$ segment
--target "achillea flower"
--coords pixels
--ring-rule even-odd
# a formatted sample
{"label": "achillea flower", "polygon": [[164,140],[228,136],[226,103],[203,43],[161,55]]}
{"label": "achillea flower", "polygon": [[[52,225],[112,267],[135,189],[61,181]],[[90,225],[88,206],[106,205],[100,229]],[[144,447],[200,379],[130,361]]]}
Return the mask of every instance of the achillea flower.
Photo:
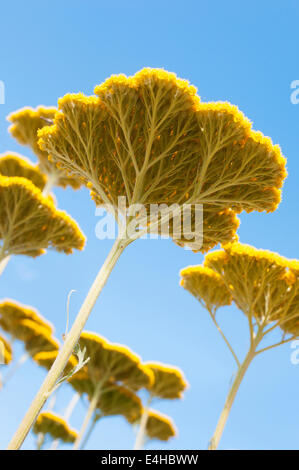
{"label": "achillea flower", "polygon": [[296,275],[296,261],[287,259],[269,251],[263,250],[259,250],[253,247],[237,243],[224,246],[224,250],[216,251],[206,255],[204,265],[218,273],[230,292],[234,301],[237,305],[248,317],[252,317],[256,319],[258,323],[262,323],[269,324],[273,322],[283,325],[296,314],[294,307],[299,287],[299,285]]}
{"label": "achillea flower", "polygon": [[153,373],[155,378],[153,384],[147,387],[152,397],[158,397],[164,399],[178,399],[182,398],[182,393],[187,389],[188,384],[185,379],[183,372],[178,368],[158,363],[159,362],[149,362],[145,364]]}
{"label": "achillea flower", "polygon": [[[12,360],[12,349],[10,344],[1,334],[0,336],[0,360],[1,358],[0,364],[2,360],[3,360],[6,365],[10,363]],[[0,387],[1,385],[1,380],[0,382]]]}
{"label": "achillea flower", "polygon": [[92,379],[96,383],[103,380],[108,381],[112,380],[116,382],[120,381],[135,390],[150,385],[153,381],[153,374],[145,367],[141,363],[140,358],[127,347],[110,343],[105,339],[97,334],[85,331],[81,334],[80,341],[81,349],[86,348],[86,355],[91,358],[87,364],[87,368]]}
{"label": "achillea flower", "polygon": [[24,320],[29,320],[34,322],[50,335],[53,333],[53,325],[46,320],[39,312],[31,307],[24,305],[10,299],[4,299],[0,304],[0,325],[2,329],[6,331],[11,332],[14,325]]}
{"label": "achillea flower", "polygon": [[[44,351],[44,350],[34,355],[32,358],[39,366],[43,367],[48,370],[51,368],[58,354],[59,350]],[[64,370],[64,374],[68,374],[69,373],[77,366],[78,362],[77,358],[73,355],[69,357],[67,364]]]}
{"label": "achillea flower", "polygon": [[16,153],[8,152],[0,155],[0,174],[7,177],[20,177],[28,179],[37,187],[42,191],[46,184],[46,178],[37,165],[33,165],[28,159]]}
{"label": "achillea flower", "polygon": [[[142,406],[140,401],[135,396],[133,392],[143,387],[148,387],[152,386],[154,379],[154,374],[150,369],[142,364],[140,358],[128,348],[124,346],[110,343],[104,338],[95,333],[83,331],[80,337],[79,343],[82,350],[86,349],[86,356],[90,359],[87,363],[75,376],[70,378],[69,382],[78,393],[87,393],[90,404],[84,421],[74,448],[78,449],[85,434],[90,420],[95,417],[97,408],[100,408],[100,414],[122,414],[129,420],[133,418],[136,414],[136,407],[138,407],[141,416]],[[118,413],[119,409],[123,412]]]}
{"label": "achillea flower", "polygon": [[190,266],[190,267],[183,269],[180,274],[182,276],[181,285],[199,300],[203,301],[207,308],[212,311],[222,306],[231,304],[232,298],[230,293],[227,289],[220,275],[213,270],[209,268],[201,266]]}
{"label": "achillea flower", "polygon": [[[122,252],[134,240],[157,227],[131,213],[132,205],[142,204],[149,215],[151,204],[166,204],[169,208],[168,217],[171,213],[171,204],[177,204],[180,210],[183,204],[202,204],[209,215],[210,225],[218,226],[208,240],[203,240],[202,248],[195,246],[196,251],[204,251],[217,243],[236,239],[235,229],[237,225],[235,215],[243,210],[274,211],[279,204],[281,187],[286,176],[285,161],[279,147],[261,134],[251,130],[251,124],[237,108],[228,103],[201,103],[195,89],[187,82],[163,70],[146,68],[130,78],[124,75],[113,76],[95,89],[95,95],[87,97],[82,94],[69,94],[60,100],[52,125],[44,127],[38,131],[38,145],[42,152],[47,152],[52,163],[81,181],[89,188],[97,205],[106,204],[114,207],[116,218],[120,225],[120,233],[87,296],[52,371],[42,386],[10,444],[9,449],[19,448],[51,389],[55,384],[64,366],[64,358],[72,352],[100,293]],[[141,229],[130,234],[127,225],[134,221],[139,223]],[[124,206],[119,208],[119,196],[124,196],[126,200]]]}
{"label": "achillea flower", "polygon": [[9,129],[12,136],[22,145],[29,146],[38,158],[41,171],[47,175],[50,180],[54,182],[55,185],[63,187],[71,186],[73,189],[77,189],[81,186],[81,182],[77,179],[67,175],[65,172],[57,168],[55,164],[51,163],[48,159],[48,154],[40,149],[37,143],[38,139],[37,134],[38,130],[52,123],[57,110],[55,107],[41,107],[41,106],[35,109],[29,107],[21,109],[10,114],[7,118],[12,124]]}
{"label": "achillea flower", "polygon": [[51,351],[59,349],[59,343],[54,337],[50,335],[47,329],[42,326],[31,320],[25,319],[11,324],[11,328],[9,332],[14,338],[19,340],[23,342],[26,350],[32,357],[39,352],[44,351]]}
{"label": "achillea flower", "polygon": [[106,416],[120,415],[126,418],[129,423],[133,423],[140,419],[142,412],[142,403],[139,397],[127,388],[122,386],[116,385],[111,385],[101,393],[97,406],[99,417]]}
{"label": "achillea flower", "polygon": [[157,398],[162,399],[181,399],[185,390],[187,389],[188,385],[183,373],[179,368],[155,362],[149,362],[145,364],[154,374],[154,381],[151,385],[147,387],[148,393],[148,397],[146,405],[143,409],[143,412],[138,432],[135,443],[134,450],[140,450],[144,443],[144,439],[146,435],[149,416],[150,416],[150,406],[153,400]]}
{"label": "achillea flower", "polygon": [[77,249],[82,250],[85,243],[85,238],[80,229],[74,220],[64,212],[57,210],[51,200],[43,196],[40,190],[28,180],[24,178],[14,177],[5,177],[0,175],[0,240],[2,240],[2,245],[0,249],[0,261],[8,256],[20,254],[35,257],[44,253],[47,248],[51,248],[66,254],[72,253],[73,249]]}
{"label": "achillea flower", "polygon": [[[217,222],[217,213],[233,209],[238,212],[257,210],[274,211],[279,202],[281,186],[286,175],[285,162],[278,146],[274,146],[269,138],[251,130],[251,124],[237,108],[227,103],[201,103],[195,89],[186,81],[178,79],[176,75],[159,69],[145,69],[130,78],[123,75],[113,76],[95,88],[95,96],[86,97],[82,94],[70,94],[59,100],[59,111],[55,114],[53,126],[44,126],[39,132],[39,145],[42,151],[49,153],[51,161],[84,181],[90,189],[97,204],[109,203],[118,208],[118,196],[126,196],[127,204],[172,204],[195,203],[205,205],[215,226],[213,242],[223,241],[223,227],[217,237],[216,227],[223,224],[224,220]],[[229,227],[228,219],[224,232],[228,239]],[[235,225],[231,234],[231,240],[235,239]],[[202,252],[210,246],[209,242],[203,245]]]}
{"label": "achillea flower", "polygon": [[[256,356],[266,351],[291,341],[299,336],[299,261],[287,259],[275,253],[264,250],[259,250],[251,246],[234,243],[225,245],[222,250],[215,251],[206,255],[203,266],[190,267],[181,271],[182,279],[181,284],[203,303],[211,315],[214,322],[237,362],[238,370],[221,415],[209,448],[216,449],[220,440],[231,408],[240,385],[249,366]],[[250,342],[250,346],[243,363],[239,360],[230,343],[224,335],[216,320],[215,315],[216,310],[223,305],[228,305],[232,300],[248,319]],[[262,345],[264,338],[275,330],[282,332],[281,341],[276,342],[268,340],[266,346]]]}
{"label": "achillea flower", "polygon": [[53,440],[58,439],[66,443],[72,443],[76,441],[77,435],[77,431],[71,429],[67,422],[61,417],[57,415],[52,412],[47,411],[40,413],[35,423],[32,431],[36,434],[40,434],[47,435]]}
{"label": "achillea flower", "polygon": [[177,436],[177,431],[173,422],[170,418],[163,414],[154,410],[150,410],[146,427],[146,437],[149,439],[157,439],[163,441],[167,441],[171,438]]}

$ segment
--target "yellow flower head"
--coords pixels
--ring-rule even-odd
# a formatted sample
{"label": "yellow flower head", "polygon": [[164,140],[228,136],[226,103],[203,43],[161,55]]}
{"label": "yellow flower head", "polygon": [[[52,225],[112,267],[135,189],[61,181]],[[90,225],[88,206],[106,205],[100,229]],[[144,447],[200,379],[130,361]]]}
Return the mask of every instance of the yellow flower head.
{"label": "yellow flower head", "polygon": [[149,439],[157,439],[163,441],[167,441],[171,438],[177,436],[177,431],[173,422],[169,417],[159,412],[150,409],[146,429],[146,434]]}
{"label": "yellow flower head", "polygon": [[205,258],[204,266],[213,270],[220,276],[239,308],[247,315],[253,315],[259,321],[264,320],[270,323],[276,320],[283,329],[299,322],[299,311],[295,309],[299,306],[299,281],[296,275],[296,268],[298,261],[290,260],[270,251],[257,249],[251,246],[235,243],[227,245],[221,250],[209,253]]}
{"label": "yellow flower head", "polygon": [[46,320],[39,312],[31,307],[24,305],[10,299],[4,299],[0,304],[0,325],[2,329],[6,331],[11,332],[14,327],[14,325],[18,323],[23,320],[29,320],[34,322],[50,335],[53,333],[53,325]]}
{"label": "yellow flower head", "polygon": [[144,204],[148,211],[149,204],[174,204],[195,203],[204,205],[215,227],[210,240],[206,240],[206,247],[213,246],[220,241],[234,241],[236,225],[235,214],[229,214],[234,221],[229,230],[229,218],[222,215],[228,211],[275,210],[280,200],[280,189],[286,176],[285,161],[278,146],[274,146],[270,140],[251,130],[251,124],[237,108],[228,103],[202,103],[196,93],[196,89],[186,81],[178,79],[175,74],[159,69],[146,68],[130,78],[123,75],[113,76],[94,89],[95,95],[87,97],[82,94],[69,94],[59,100],[58,108],[53,125],[42,128],[39,132],[39,146],[43,152],[48,152],[50,160],[79,178],[91,189],[91,194],[97,204],[110,203],[117,208],[119,196],[125,196],[127,205]]}
{"label": "yellow flower head", "polygon": [[[43,367],[49,371],[53,364],[56,359],[59,352],[58,348],[57,350],[46,351],[42,351],[34,355],[32,358],[39,366]],[[68,374],[69,373],[77,366],[78,362],[77,358],[75,356],[71,355],[68,360],[67,364],[64,370],[64,374]]]}
{"label": "yellow flower head", "polygon": [[[219,207],[212,205],[205,205],[201,208],[197,210],[202,212],[201,219],[197,219],[197,230],[195,225],[196,221],[195,214],[196,210],[193,206],[191,213],[190,224],[190,228],[186,229],[186,223],[182,217],[181,218],[180,232],[178,234],[175,228],[173,217],[170,221],[171,236],[177,245],[183,247],[190,247],[193,252],[200,252],[205,253],[216,246],[218,243],[225,244],[231,242],[237,241],[238,238],[236,232],[239,226],[240,222],[235,212],[231,209],[219,209]],[[201,230],[202,237],[195,238]]]}
{"label": "yellow flower head", "polygon": [[129,423],[133,423],[140,419],[142,414],[142,403],[139,397],[127,388],[121,386],[115,385],[109,385],[100,395],[97,407],[99,411],[101,416],[106,416],[121,415],[125,417]]}
{"label": "yellow flower head", "polygon": [[46,178],[37,165],[33,165],[28,159],[16,153],[7,152],[0,155],[0,174],[7,177],[22,177],[28,179],[36,186],[41,190],[43,190],[45,186],[46,182]]}
{"label": "yellow flower head", "polygon": [[61,417],[57,415],[52,412],[47,412],[40,413],[34,425],[33,430],[34,434],[40,434],[49,435],[52,440],[59,439],[66,443],[74,443],[78,435],[77,431],[71,429],[66,421]]}
{"label": "yellow flower head", "polygon": [[51,163],[48,159],[48,154],[40,149],[38,145],[38,138],[37,134],[38,130],[53,123],[53,120],[57,109],[53,107],[48,107],[50,108],[40,106],[35,109],[29,107],[23,108],[10,114],[7,118],[12,124],[9,129],[12,136],[22,145],[29,146],[38,158],[41,171],[50,177],[55,177],[56,185],[63,187],[70,186],[74,189],[78,189],[81,185],[81,183],[78,179],[68,175],[65,171],[58,169],[55,164]]}
{"label": "yellow flower head", "polygon": [[153,384],[147,387],[150,392],[152,396],[161,398],[166,399],[175,399],[182,398],[183,393],[186,389],[188,385],[185,379],[183,372],[178,368],[158,363],[159,362],[149,362],[145,365],[153,372],[155,380]]}
{"label": "yellow flower head", "polygon": [[44,351],[51,351],[59,349],[59,343],[54,337],[50,335],[47,329],[42,326],[31,320],[25,319],[26,320],[21,320],[11,325],[11,329],[9,332],[13,337],[23,342],[26,350],[32,357],[39,352]]}
{"label": "yellow flower head", "polygon": [[211,310],[219,308],[221,306],[228,305],[232,302],[231,294],[225,285],[220,275],[218,274],[212,269],[202,266],[190,266],[180,271],[181,278],[181,285],[199,300],[204,302],[208,309]]}
{"label": "yellow flower head", "polygon": [[75,249],[83,250],[85,242],[85,238],[80,229],[74,220],[64,212],[57,210],[50,199],[44,197],[39,189],[28,180],[24,178],[14,177],[5,177],[0,175],[0,240],[2,240],[2,251],[6,257],[13,254],[20,254],[35,257],[44,253],[46,248],[51,248],[63,253],[70,254]]}
{"label": "yellow flower head", "polygon": [[88,332],[82,332],[80,339],[80,344],[82,348],[86,347],[86,354],[90,359],[87,366],[90,376],[94,382],[101,380],[117,382],[121,381],[129,387],[135,390],[145,386],[149,386],[153,380],[153,375],[148,369],[141,364],[140,358],[127,347],[110,343],[104,338],[94,333]]}
{"label": "yellow flower head", "polygon": [[0,336],[0,359],[3,360],[4,360],[4,364],[9,364],[12,360],[12,350],[11,346],[7,340],[1,335]]}
{"label": "yellow flower head", "polygon": [[86,394],[90,397],[92,397],[94,393],[95,389],[95,384],[91,377],[89,373],[89,371],[85,365],[83,368],[78,371],[78,372],[68,379],[68,383],[72,386],[73,389],[81,395]]}

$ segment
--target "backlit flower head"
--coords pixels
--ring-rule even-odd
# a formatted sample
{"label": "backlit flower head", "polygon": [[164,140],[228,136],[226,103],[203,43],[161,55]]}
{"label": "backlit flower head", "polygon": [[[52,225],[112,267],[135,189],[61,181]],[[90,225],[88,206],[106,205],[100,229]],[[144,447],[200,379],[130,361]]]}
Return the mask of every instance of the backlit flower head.
{"label": "backlit flower head", "polygon": [[199,300],[205,303],[205,304],[209,310],[213,310],[225,305],[230,305],[232,298],[230,291],[226,287],[220,275],[210,268],[201,266],[190,266],[180,271],[181,279],[181,285]]}
{"label": "backlit flower head", "polygon": [[38,145],[38,138],[37,134],[38,130],[52,123],[57,109],[53,107],[44,107],[40,106],[35,109],[29,107],[23,108],[10,114],[7,118],[12,124],[9,129],[12,136],[22,145],[29,146],[38,158],[41,171],[49,177],[56,179],[56,185],[64,187],[70,186],[74,189],[78,189],[81,185],[80,181],[76,178],[70,177],[63,171],[57,168],[55,164],[51,163],[48,159],[48,154],[42,151]]}
{"label": "backlit flower head", "polygon": [[85,238],[80,229],[74,220],[64,212],[56,209],[50,198],[46,198],[42,195],[41,191],[28,180],[24,178],[14,177],[5,177],[0,175],[0,240],[2,240],[2,245],[1,250],[4,256],[19,254],[35,257],[44,253],[47,248],[51,248],[63,253],[70,254],[75,249],[83,250],[85,242]]}
{"label": "backlit flower head", "polygon": [[213,269],[221,278],[230,292],[233,300],[246,315],[252,315],[257,321],[276,322],[283,329],[294,334],[299,334],[299,302],[299,292],[298,261],[290,260],[270,251],[257,249],[251,246],[236,243],[227,245],[221,250],[209,253],[205,258],[204,266]]}
{"label": "backlit flower head", "polygon": [[4,363],[5,364],[9,364],[12,360],[12,349],[10,344],[1,334],[0,337],[0,360],[1,358],[0,364],[3,359]]}
{"label": "backlit flower head", "polygon": [[53,325],[44,318],[37,310],[30,307],[17,302],[10,299],[6,299],[0,302],[0,325],[3,330],[10,332],[15,324],[16,324],[23,320],[29,320],[34,322],[50,335],[53,333]]}
{"label": "backlit flower head", "polygon": [[28,159],[16,153],[8,152],[0,155],[0,174],[7,177],[21,177],[29,179],[31,182],[41,190],[43,190],[45,186],[46,182],[46,176],[42,173],[37,165],[33,165]]}
{"label": "backlit flower head", "polygon": [[89,373],[89,371],[85,365],[83,368],[79,370],[76,374],[72,375],[68,380],[68,382],[76,392],[77,392],[81,395],[85,394],[89,396],[87,397],[92,397],[94,393],[95,389],[95,384],[91,377]]}
{"label": "backlit flower head", "polygon": [[111,385],[105,389],[100,395],[97,407],[101,416],[106,416],[121,415],[125,417],[129,423],[133,423],[140,419],[142,414],[142,404],[141,400],[137,395],[127,388],[122,386],[116,385]]}
{"label": "backlit flower head", "polygon": [[153,397],[157,397],[165,399],[175,399],[182,398],[183,393],[186,389],[188,385],[183,373],[179,368],[158,363],[159,362],[149,362],[145,364],[154,374],[154,380],[153,384],[147,387],[149,391]]}
{"label": "backlit flower head", "polygon": [[63,418],[52,412],[47,411],[39,414],[32,431],[36,434],[40,434],[49,435],[52,440],[58,439],[66,443],[74,443],[78,435],[77,431],[71,429],[67,422]]}
{"label": "backlit flower head", "polygon": [[[240,223],[240,221],[232,209],[219,209],[219,207],[212,205],[204,205],[202,208],[202,215],[201,224],[197,230],[195,224],[195,213],[196,209],[192,207],[190,222],[190,229],[186,230],[186,225],[181,217],[180,233],[178,234],[174,226],[173,217],[170,221],[170,229],[172,238],[177,245],[183,247],[190,247],[194,253],[199,251],[205,253],[216,246],[219,243],[224,244],[239,240],[236,233]],[[202,234],[202,237],[197,238],[199,230]]]}
{"label": "backlit flower head", "polygon": [[59,100],[57,112],[52,126],[43,127],[39,132],[39,146],[43,152],[48,152],[50,160],[85,182],[97,204],[109,203],[117,207],[119,196],[126,196],[127,207],[133,204],[170,204],[196,203],[205,205],[215,226],[211,244],[229,239],[234,240],[236,226],[232,225],[229,235],[228,220],[218,235],[216,227],[222,226],[224,220],[217,222],[217,214],[229,211],[275,210],[280,200],[280,189],[286,176],[285,161],[278,146],[274,146],[271,140],[251,130],[251,124],[237,108],[228,103],[202,103],[196,93],[196,89],[186,81],[178,79],[175,74],[158,69],[146,68],[129,78],[124,75],[113,76],[94,89],[95,95],[87,97],[82,94],[69,94]]}
{"label": "backlit flower head", "polygon": [[[34,355],[32,358],[38,365],[45,368],[46,370],[50,370],[59,352],[58,348],[57,350],[45,351],[44,350]],[[77,358],[73,355],[71,355],[68,360],[67,364],[64,370],[64,374],[68,374],[69,373],[77,366],[78,362]]]}
{"label": "backlit flower head", "polygon": [[146,426],[146,436],[150,439],[157,439],[163,441],[167,441],[171,438],[177,436],[177,431],[173,422],[169,417],[159,412],[150,409]]}
{"label": "backlit flower head", "polygon": [[85,332],[81,333],[80,342],[81,349],[86,348],[86,354],[90,359],[87,366],[90,376],[94,382],[105,379],[105,381],[112,381],[116,382],[120,381],[135,390],[150,385],[153,380],[153,374],[148,368],[142,365],[139,357],[128,348],[124,346],[110,343],[104,338],[95,333]]}
{"label": "backlit flower head", "polygon": [[17,339],[23,342],[26,350],[32,357],[39,352],[44,351],[51,351],[59,349],[59,343],[53,336],[49,334],[48,330],[42,326],[31,320],[25,319],[26,320],[21,320],[11,325],[11,328],[9,332],[13,338]]}

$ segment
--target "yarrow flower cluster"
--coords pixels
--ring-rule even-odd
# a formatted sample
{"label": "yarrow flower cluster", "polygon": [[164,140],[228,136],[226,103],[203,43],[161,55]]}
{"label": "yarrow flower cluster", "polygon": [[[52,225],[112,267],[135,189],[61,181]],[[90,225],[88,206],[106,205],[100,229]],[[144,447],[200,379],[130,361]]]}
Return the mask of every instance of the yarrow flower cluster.
{"label": "yarrow flower cluster", "polygon": [[[253,130],[250,122],[237,107],[225,102],[204,103],[200,100],[195,87],[164,70],[146,68],[130,77],[123,75],[113,76],[95,88],[92,97],[81,94],[68,94],[58,101],[58,108],[23,109],[9,116],[11,133],[20,143],[30,147],[39,159],[38,169],[12,155],[4,155],[0,161],[0,233],[2,258],[15,254],[40,255],[49,247],[67,253],[83,248],[85,239],[75,222],[55,207],[50,191],[54,185],[78,187],[85,184],[97,206],[111,210],[119,226],[119,234],[105,262],[101,268],[61,348],[42,343],[43,336],[52,337],[32,318],[19,319],[16,330],[37,363],[50,371],[9,446],[11,450],[19,448],[50,393],[56,388],[64,370],[67,381],[76,392],[88,399],[89,407],[81,429],[75,440],[74,449],[83,446],[98,419],[108,415],[121,414],[131,423],[140,423],[135,448],[140,450],[146,438],[167,440],[177,433],[170,419],[150,409],[151,401],[159,399],[180,399],[188,386],[181,369],[157,363],[142,363],[139,357],[126,347],[111,343],[97,334],[83,331],[93,307],[120,255],[132,241],[147,233],[163,234],[163,224],[167,216],[171,236],[177,245],[205,253],[221,242],[225,249],[207,255],[203,266],[186,268],[182,273],[182,285],[204,305],[236,360],[238,371],[210,447],[216,449],[239,385],[252,359],[267,348],[258,349],[264,336],[279,326],[283,332],[282,343],[299,332],[296,310],[298,303],[298,264],[237,244],[238,214],[244,211],[274,212],[280,202],[283,183],[286,176],[286,162],[279,147],[261,133]],[[245,360],[241,362],[218,324],[217,310],[233,302],[243,311],[249,321],[250,348]],[[185,204],[191,207],[191,235],[197,232],[198,205],[202,208],[202,240],[195,244],[177,224],[175,215]],[[167,208],[156,222],[147,219],[153,206]],[[136,392],[145,388],[148,400],[144,406]],[[34,341],[34,353],[27,340],[30,333]],[[133,224],[133,238],[127,229]],[[84,364],[77,373],[77,362]],[[118,205],[121,197],[125,202],[123,206]],[[88,358],[81,362],[85,352]],[[69,374],[75,368],[77,374]]]}

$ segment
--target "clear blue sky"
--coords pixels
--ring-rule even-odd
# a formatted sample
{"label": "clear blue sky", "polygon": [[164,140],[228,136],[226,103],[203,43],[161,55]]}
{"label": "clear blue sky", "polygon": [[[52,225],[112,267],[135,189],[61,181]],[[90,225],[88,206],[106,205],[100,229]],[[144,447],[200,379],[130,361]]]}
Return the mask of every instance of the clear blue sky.
{"label": "clear blue sky", "polygon": [[[92,93],[93,87],[114,73],[133,74],[144,66],[162,67],[190,80],[203,100],[228,100],[239,107],[253,122],[255,127],[279,143],[288,159],[288,177],[279,209],[271,215],[257,213],[241,215],[240,240],[258,247],[271,249],[289,257],[298,257],[298,159],[299,107],[290,103],[290,83],[298,78],[299,5],[296,0],[233,1],[171,0],[133,0],[106,2],[99,0],[25,1],[1,2],[0,55],[0,79],[6,84],[6,104],[0,106],[0,153],[9,150],[18,151],[35,160],[29,150],[18,145],[7,133],[6,114],[23,106],[56,105],[58,98],[68,92]],[[203,257],[175,246],[170,240],[140,240],[129,247],[119,262],[93,312],[87,326],[113,341],[128,345],[146,360],[156,360],[176,365],[183,369],[191,386],[182,402],[159,402],[157,408],[173,417],[179,429],[179,437],[166,446],[153,442],[148,448],[198,449],[206,448],[224,401],[234,369],[234,363],[207,315],[195,300],[179,286],[179,270],[190,264],[200,264]],[[70,305],[73,319],[112,242],[97,240],[94,231],[98,219],[87,191],[55,190],[59,206],[68,211],[80,224],[89,239],[85,251],[68,257],[51,252],[35,260],[24,257],[13,258],[0,281],[0,297],[10,297],[39,309],[56,327],[57,337],[61,338],[66,323],[66,301],[69,290],[76,289]],[[249,370],[232,411],[221,445],[223,449],[299,448],[299,368],[290,363],[291,348],[287,345],[259,357]],[[0,395],[0,449],[6,446],[46,374],[29,361]],[[120,417],[101,422],[88,448],[131,449],[134,441],[133,430]],[[235,309],[226,309],[221,316],[223,327],[241,355],[248,345],[246,325],[241,313]],[[72,392],[67,386],[58,393],[55,411],[63,412]],[[80,404],[71,421],[72,426],[79,427],[83,418],[83,408]],[[29,435],[23,449],[34,448],[34,439]]]}

